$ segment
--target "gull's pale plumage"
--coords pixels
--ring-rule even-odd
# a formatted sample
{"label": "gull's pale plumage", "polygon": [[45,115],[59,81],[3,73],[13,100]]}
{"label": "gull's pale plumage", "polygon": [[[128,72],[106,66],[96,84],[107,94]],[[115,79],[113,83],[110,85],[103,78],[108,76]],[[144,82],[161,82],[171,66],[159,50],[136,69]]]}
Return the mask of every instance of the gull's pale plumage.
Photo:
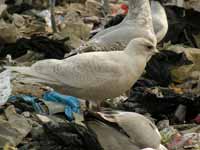
{"label": "gull's pale plumage", "polygon": [[[168,25],[167,16],[164,7],[159,3],[161,2],[157,1],[152,0],[151,3],[151,13],[153,24],[153,28],[156,35],[157,41],[158,43],[163,39],[166,34],[168,29]],[[97,39],[106,34],[108,34],[108,32],[117,31],[117,29],[122,27],[123,25],[123,23],[116,25],[101,31],[95,35],[92,39],[92,40]],[[136,23],[134,27],[137,30],[138,27]],[[143,28],[143,26],[138,26],[141,28]],[[130,1],[129,3],[131,3]]]}
{"label": "gull's pale plumage", "polygon": [[[164,9],[161,4],[157,1],[151,1],[151,10],[149,4],[149,0],[129,0],[129,10],[128,14],[120,24],[111,27],[103,30],[98,33],[91,39],[85,44],[74,50],[69,54],[66,54],[65,57],[67,57],[80,53],[94,51],[112,51],[123,50],[132,38],[143,37],[150,39],[154,41],[154,43],[157,38],[157,42],[159,42],[163,39],[166,34],[168,29],[168,25],[166,13]],[[156,35],[156,39],[153,39],[154,35],[154,31]],[[152,24],[153,21],[153,26]]]}
{"label": "gull's pale plumage", "polygon": [[62,87],[65,87],[65,92],[66,94],[88,100],[92,100],[98,104],[103,100],[109,98],[113,98],[118,96],[126,91],[136,82],[143,72],[146,64],[148,60],[153,54],[156,49],[156,44],[142,38],[138,38],[132,40],[128,45],[124,51],[110,52],[96,52],[86,53],[78,55],[62,60],[55,60],[53,59],[40,61],[34,64],[30,67],[7,67],[14,71],[40,79],[39,83],[40,82],[46,82],[46,84],[55,84]]}
{"label": "gull's pale plumage", "polygon": [[126,46],[133,38],[142,37],[147,39],[152,40],[153,43],[156,43],[156,39],[154,36],[154,34],[152,22],[151,11],[150,7],[149,0],[129,0],[129,11],[127,15],[121,23],[117,25],[104,30],[98,33],[90,40],[85,44],[81,46],[75,50],[70,54],[67,54],[66,57],[70,56],[73,54],[86,52],[93,51],[110,51],[123,50]]}
{"label": "gull's pale plumage", "polygon": [[[86,121],[86,125],[96,133],[99,140],[99,141],[105,150],[118,150],[139,149],[150,148],[154,149],[161,150],[164,148],[161,144],[161,136],[157,128],[150,120],[143,116],[139,114],[131,112],[113,111],[105,111],[103,112],[98,112],[98,113],[101,117],[107,121],[107,123],[105,122],[94,120],[94,119]],[[111,123],[114,126],[110,126]]]}
{"label": "gull's pale plumage", "polygon": [[161,2],[156,1],[152,0],[154,1],[151,1],[151,8],[152,16],[154,31],[156,35],[157,41],[158,42],[160,42],[165,36],[168,30],[168,24],[167,17],[164,7],[159,3]]}

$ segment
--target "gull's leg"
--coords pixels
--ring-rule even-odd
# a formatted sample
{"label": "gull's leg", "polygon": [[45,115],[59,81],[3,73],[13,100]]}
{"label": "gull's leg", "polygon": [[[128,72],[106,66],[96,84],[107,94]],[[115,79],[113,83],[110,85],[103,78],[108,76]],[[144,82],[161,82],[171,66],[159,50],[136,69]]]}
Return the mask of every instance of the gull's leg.
{"label": "gull's leg", "polygon": [[99,111],[100,113],[101,109],[101,103],[97,103],[97,111]]}
{"label": "gull's leg", "polygon": [[97,111],[99,111],[100,113],[101,109],[101,102],[96,102],[96,103],[95,107],[93,104],[92,110]]}
{"label": "gull's leg", "polygon": [[129,97],[131,96],[131,89],[130,89],[126,91],[125,94],[128,98]]}
{"label": "gull's leg", "polygon": [[89,110],[90,106],[90,103],[87,99],[85,102],[86,108],[86,110]]}

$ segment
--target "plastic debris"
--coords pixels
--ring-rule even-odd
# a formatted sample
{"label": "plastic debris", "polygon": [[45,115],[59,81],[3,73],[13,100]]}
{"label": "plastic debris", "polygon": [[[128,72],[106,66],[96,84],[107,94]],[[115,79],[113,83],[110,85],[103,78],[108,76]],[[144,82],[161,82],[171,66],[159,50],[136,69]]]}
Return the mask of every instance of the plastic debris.
{"label": "plastic debris", "polygon": [[62,113],[65,112],[65,105],[61,104],[62,103],[57,103],[49,101],[43,100],[43,101],[46,107],[47,105],[48,109],[48,113],[49,115],[53,115],[58,113]]}
{"label": "plastic debris", "polygon": [[14,23],[8,23],[3,20],[0,20],[0,33],[1,31],[0,40],[0,44],[4,43],[8,43],[6,44],[11,43],[9,44],[14,43],[15,43],[18,37],[18,32],[16,26],[15,27]]}
{"label": "plastic debris", "polygon": [[65,38],[60,40],[55,40],[50,38],[46,36],[42,36],[34,35],[29,38],[21,38],[16,41],[17,42],[11,45],[5,45],[1,48],[0,49],[0,57],[4,57],[8,54],[10,54],[14,59],[24,55],[30,50],[34,52],[44,54],[44,58],[48,58],[63,59],[66,52],[70,52],[71,48],[70,46],[64,44],[68,39],[69,38]]}
{"label": "plastic debris", "polygon": [[165,144],[169,143],[173,136],[174,137],[179,137],[179,134],[177,130],[172,127],[167,127],[169,128],[164,128],[164,129],[160,131],[160,133],[162,137],[162,143]]}
{"label": "plastic debris", "polygon": [[[186,149],[195,149],[199,150],[200,146],[199,144],[199,140],[200,134],[195,132],[195,130],[199,130],[199,127],[197,126],[188,130],[181,131],[181,132],[177,130],[172,127],[164,128],[164,129],[160,131],[162,137],[162,141],[164,145],[165,144],[169,150]],[[186,123],[185,126],[187,126]],[[191,131],[193,130],[194,132]]]}
{"label": "plastic debris", "polygon": [[52,92],[48,92],[44,93],[43,98],[44,100],[51,101],[64,104],[66,105],[65,110],[65,114],[70,121],[72,121],[74,119],[73,114],[73,112],[78,113],[79,113],[80,109],[80,105],[79,101],[76,97],[68,96],[63,95],[58,93],[54,91],[50,91]]}
{"label": "plastic debris", "polygon": [[187,107],[181,104],[180,104],[175,112],[175,117],[179,120],[177,121],[184,122],[185,121],[186,109]]}
{"label": "plastic debris", "polygon": [[18,145],[22,141],[24,137],[26,137],[29,132],[31,131],[32,127],[30,123],[21,115],[17,114],[14,106],[12,104],[5,109],[5,115],[7,120],[0,119],[0,138],[1,136],[0,144],[0,148],[3,148],[6,144],[10,144],[14,146]]}
{"label": "plastic debris", "polygon": [[39,113],[45,113],[45,112],[38,102],[37,101],[38,98],[33,96],[25,95],[17,95],[15,96],[11,96],[9,99],[9,101],[14,101],[18,100],[26,102],[31,104],[35,111]]}
{"label": "plastic debris", "polygon": [[49,141],[53,140],[56,143],[53,145],[59,145],[60,148],[61,146],[66,147],[61,150],[64,150],[87,150],[103,150],[103,149],[97,139],[97,137],[95,133],[80,125],[73,123],[64,123],[56,122],[49,118],[45,116],[40,116],[42,115],[38,116],[41,121],[44,122],[43,126],[46,134],[47,134]]}
{"label": "plastic debris", "polygon": [[6,103],[8,99],[11,94],[12,88],[11,90],[10,75],[10,71],[8,70],[6,70],[1,73],[0,74],[0,106],[5,104]]}
{"label": "plastic debris", "polygon": [[39,11],[38,16],[39,16],[44,18],[48,27],[52,27],[51,20],[51,14],[49,10],[44,10],[40,12]]}

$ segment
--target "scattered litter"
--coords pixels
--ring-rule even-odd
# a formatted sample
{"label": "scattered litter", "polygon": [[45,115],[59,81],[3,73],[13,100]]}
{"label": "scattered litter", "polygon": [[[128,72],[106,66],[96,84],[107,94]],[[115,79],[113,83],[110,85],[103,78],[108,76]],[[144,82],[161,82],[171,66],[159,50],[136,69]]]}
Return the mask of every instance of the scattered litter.
{"label": "scattered litter", "polygon": [[0,39],[0,43],[15,43],[18,37],[18,32],[15,25],[12,23],[7,23],[3,20],[0,20],[0,33],[1,31]]}
{"label": "scattered litter", "polygon": [[10,78],[10,74],[11,74],[9,70],[6,70],[0,73],[0,84],[1,82],[0,87],[0,106],[5,104],[10,96],[11,94],[12,89],[10,81],[11,80]]}
{"label": "scattered litter", "polygon": [[22,38],[17,40],[15,44],[9,45],[5,45],[1,48],[0,53],[0,57],[4,57],[8,54],[10,54],[12,57],[14,59],[24,55],[28,52],[26,51],[33,51],[35,52],[44,54],[44,58],[48,58],[63,59],[65,53],[70,52],[70,46],[66,46],[64,43],[69,39],[67,38],[60,40],[54,40],[44,36],[34,36],[34,35],[29,38]]}
{"label": "scattered litter", "polygon": [[43,97],[44,100],[56,102],[56,103],[60,103],[66,105],[65,108],[65,114],[68,118],[70,121],[74,119],[73,114],[74,113],[79,113],[80,111],[80,104],[78,99],[74,97],[70,96],[66,96],[53,91],[54,92],[46,92]]}
{"label": "scattered litter", "polygon": [[10,144],[14,146],[17,146],[28,134],[31,131],[32,127],[28,120],[22,116],[16,113],[15,107],[12,104],[5,109],[5,115],[7,120],[0,120],[0,138],[1,136],[0,148],[3,148],[6,144]]}
{"label": "scattered litter", "polygon": [[23,103],[23,101],[32,105],[33,109],[38,113],[43,114],[41,113],[45,113],[45,112],[41,106],[40,105],[38,101],[37,102],[38,98],[37,97],[25,95],[18,95],[14,96],[11,96],[9,99],[10,103],[12,101],[22,101]]}
{"label": "scattered litter", "polygon": [[[86,117],[85,104],[81,105],[78,98],[58,93],[42,84],[36,84],[35,81],[23,83],[24,77],[17,74],[10,74],[10,70],[3,70],[3,65],[14,65],[19,66],[26,65],[30,65],[39,60],[46,59],[62,59],[72,51],[84,44],[97,33],[104,29],[117,25],[124,19],[128,12],[128,0],[56,0],[56,4],[54,8],[55,16],[56,33],[52,33],[51,13],[49,7],[49,1],[41,0],[0,0],[0,92],[0,149],[9,150],[86,150],[103,150],[102,145],[98,142],[103,139],[106,142],[115,138],[122,139],[120,142],[113,141],[108,143],[120,147],[125,143],[124,149],[132,149],[141,149],[137,147],[130,147],[126,142],[122,142],[124,138],[129,138],[129,135],[122,136],[123,130],[113,122],[107,122],[101,118],[89,116]],[[166,36],[157,46],[160,51],[160,53],[152,57],[147,65],[144,73],[130,91],[114,99],[107,99],[102,105],[107,113],[110,108],[140,113],[148,117],[155,122],[162,137],[161,142],[168,150],[182,150],[186,149],[195,150],[200,150],[200,100],[200,25],[198,18],[200,18],[200,4],[198,0],[173,0],[169,1],[163,0],[159,0],[165,8],[168,20],[169,29]],[[107,123],[107,131],[111,129],[117,132],[114,138],[115,133],[109,134],[110,138],[108,141],[102,131],[96,131],[94,127],[92,132],[87,123],[103,127]],[[111,114],[107,114],[108,120],[112,120]],[[102,139],[97,136],[103,134]],[[159,149],[166,149],[161,145]]]}

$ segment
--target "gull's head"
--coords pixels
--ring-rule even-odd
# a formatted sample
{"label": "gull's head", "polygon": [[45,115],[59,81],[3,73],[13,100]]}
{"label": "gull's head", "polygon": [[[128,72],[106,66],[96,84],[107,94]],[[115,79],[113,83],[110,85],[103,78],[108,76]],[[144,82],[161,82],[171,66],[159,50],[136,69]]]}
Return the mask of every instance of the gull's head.
{"label": "gull's head", "polygon": [[149,60],[151,56],[159,52],[156,47],[157,43],[156,45],[156,42],[150,40],[145,38],[134,38],[136,39],[132,39],[128,45],[126,49],[127,49],[128,53],[136,55],[141,55],[145,57]]}

